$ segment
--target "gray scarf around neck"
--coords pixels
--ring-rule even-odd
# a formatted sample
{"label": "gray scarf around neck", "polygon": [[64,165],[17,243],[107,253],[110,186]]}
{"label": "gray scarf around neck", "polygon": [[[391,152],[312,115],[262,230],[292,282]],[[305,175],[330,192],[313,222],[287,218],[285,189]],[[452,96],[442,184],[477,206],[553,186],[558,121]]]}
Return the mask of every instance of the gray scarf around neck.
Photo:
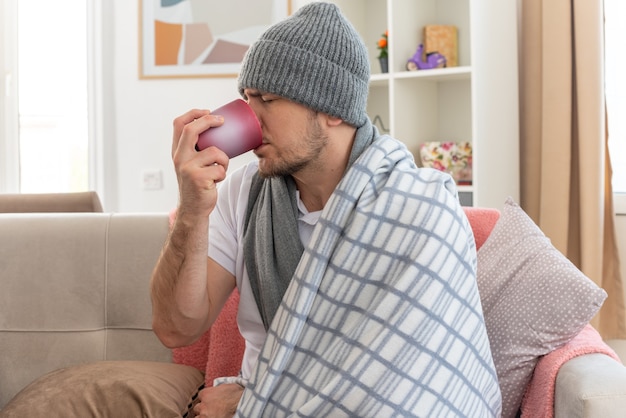
{"label": "gray scarf around neck", "polygon": [[[294,273],[304,250],[298,231],[298,210],[296,196],[296,184],[291,176],[262,178],[257,171],[252,180],[244,227],[244,259],[251,286],[265,329],[269,329],[271,323]],[[368,119],[364,125],[357,129],[346,172],[361,154],[379,135],[377,129]]]}

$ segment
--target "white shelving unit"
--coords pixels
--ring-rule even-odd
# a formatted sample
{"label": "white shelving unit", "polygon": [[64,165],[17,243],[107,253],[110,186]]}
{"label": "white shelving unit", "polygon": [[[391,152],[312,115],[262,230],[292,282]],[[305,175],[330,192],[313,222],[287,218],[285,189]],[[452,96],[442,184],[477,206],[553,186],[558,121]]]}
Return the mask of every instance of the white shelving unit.
{"label": "white shelving unit", "polygon": [[[473,149],[473,181],[471,186],[459,186],[462,203],[466,205],[501,208],[507,196],[519,200],[519,157],[517,18],[517,3],[498,0],[334,0],[359,31],[369,49],[372,72],[368,109],[371,119],[379,117],[392,136],[406,143],[419,162],[419,145],[428,141],[471,141]],[[406,71],[406,63],[423,41],[423,27],[429,24],[455,25],[458,32],[458,66],[431,70]],[[378,59],[377,40],[389,29],[389,72],[381,74]]]}

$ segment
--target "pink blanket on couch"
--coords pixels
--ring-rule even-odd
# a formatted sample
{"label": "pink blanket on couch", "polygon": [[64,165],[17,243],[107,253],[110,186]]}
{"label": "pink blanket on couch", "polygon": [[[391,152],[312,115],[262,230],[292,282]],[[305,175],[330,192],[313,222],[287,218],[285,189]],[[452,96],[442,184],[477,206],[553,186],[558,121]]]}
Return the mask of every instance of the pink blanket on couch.
{"label": "pink blanket on couch", "polygon": [[228,376],[237,376],[240,370],[245,346],[245,342],[238,330],[236,319],[239,300],[239,294],[236,289],[230,296],[218,318],[212,326],[200,339],[190,346],[173,349],[173,361],[178,364],[193,366],[205,374],[205,387],[213,386],[214,378]]}
{"label": "pink blanket on couch", "polygon": [[563,346],[542,357],[535,367],[533,376],[527,388],[522,402],[521,413],[521,418],[552,418],[554,414],[554,400],[556,379],[559,369],[564,363],[573,358],[584,354],[597,353],[605,354],[620,362],[619,357],[602,339],[598,332],[591,325],[587,325],[580,333],[569,342]]}

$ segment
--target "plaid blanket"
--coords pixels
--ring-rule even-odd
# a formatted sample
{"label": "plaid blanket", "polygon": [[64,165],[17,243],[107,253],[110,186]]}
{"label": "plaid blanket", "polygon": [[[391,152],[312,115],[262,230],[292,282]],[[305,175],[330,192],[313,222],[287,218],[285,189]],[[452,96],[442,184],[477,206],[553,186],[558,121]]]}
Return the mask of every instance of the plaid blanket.
{"label": "plaid blanket", "polygon": [[457,199],[454,183],[449,176],[430,169],[418,169],[405,145],[384,135],[367,149],[348,171],[324,209],[310,243],[304,253],[272,323],[253,375],[244,392],[237,413],[239,417],[282,417],[289,416],[332,417],[379,417],[446,416],[483,417],[500,416],[501,400],[476,284],[476,250],[470,226]]}

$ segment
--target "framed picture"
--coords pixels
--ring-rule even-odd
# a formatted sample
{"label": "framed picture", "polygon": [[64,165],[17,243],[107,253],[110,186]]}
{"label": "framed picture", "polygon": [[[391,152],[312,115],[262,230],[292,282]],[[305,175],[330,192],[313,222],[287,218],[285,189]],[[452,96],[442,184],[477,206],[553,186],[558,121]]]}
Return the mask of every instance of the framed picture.
{"label": "framed picture", "polygon": [[270,25],[288,16],[291,12],[291,0],[139,0],[140,37],[139,48],[139,78],[221,77],[233,77],[237,75],[243,58],[248,48],[261,34]]}

